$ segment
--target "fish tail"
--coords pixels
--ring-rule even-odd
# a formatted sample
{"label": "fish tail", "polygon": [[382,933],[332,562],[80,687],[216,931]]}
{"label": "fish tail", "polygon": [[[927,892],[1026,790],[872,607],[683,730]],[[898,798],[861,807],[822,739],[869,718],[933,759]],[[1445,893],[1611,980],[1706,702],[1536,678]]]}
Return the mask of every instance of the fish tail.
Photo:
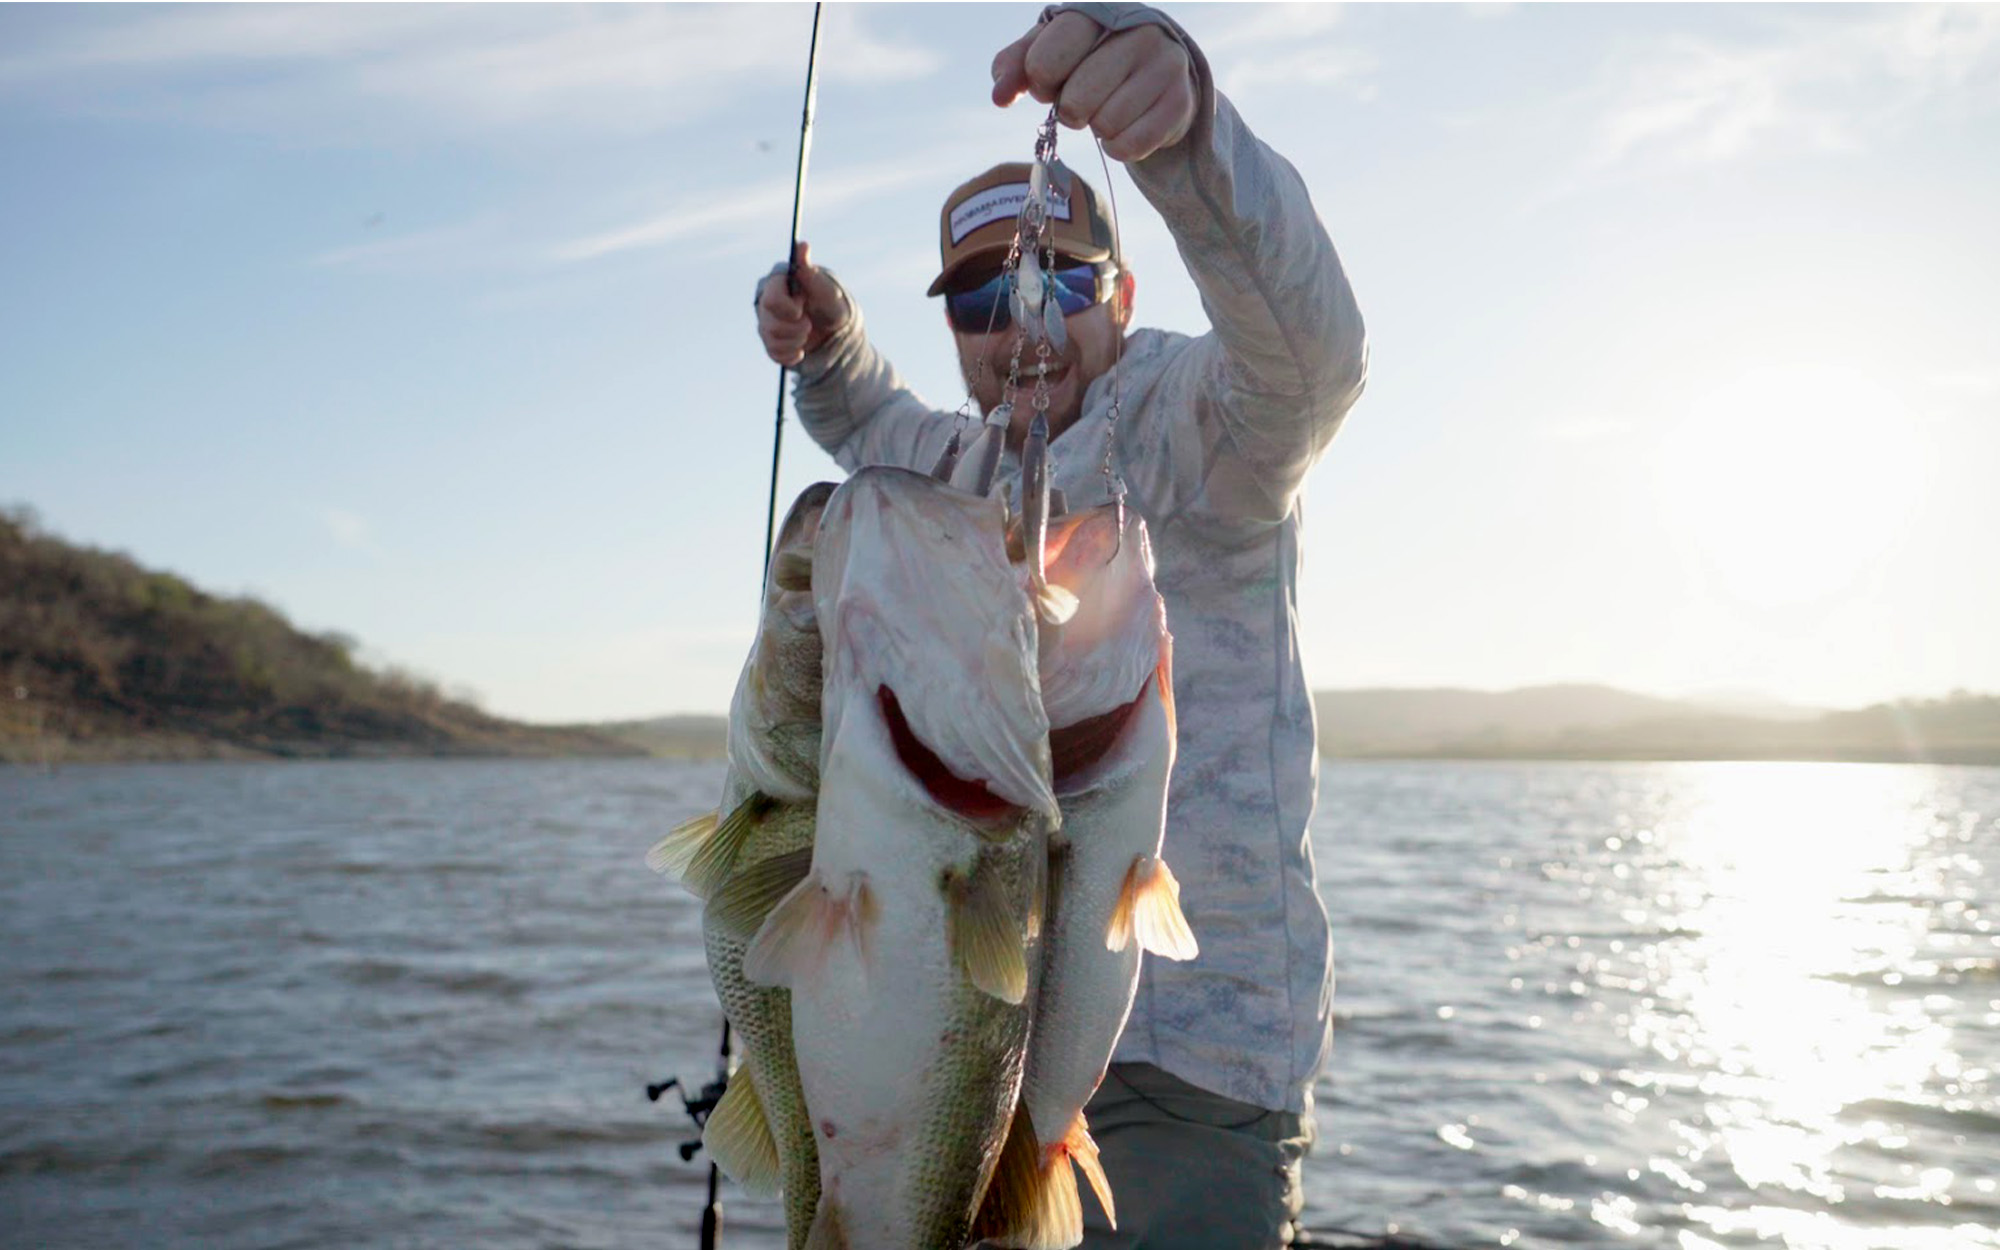
{"label": "fish tail", "polygon": [[1049,1166],[1062,1166],[1066,1160],[1074,1163],[1083,1174],[1104,1211],[1111,1229],[1116,1229],[1115,1207],[1110,1184],[1101,1164],[1098,1147],[1090,1135],[1084,1115],[1080,1111],[1062,1140],[1048,1148]]}
{"label": "fish tail", "polygon": [[1074,1174],[1060,1150],[1061,1143],[1047,1151],[1040,1147],[1025,1109],[1016,1109],[997,1166],[974,1224],[974,1236],[1009,1250],[1065,1250],[1080,1243],[1083,1235],[1081,1202]]}

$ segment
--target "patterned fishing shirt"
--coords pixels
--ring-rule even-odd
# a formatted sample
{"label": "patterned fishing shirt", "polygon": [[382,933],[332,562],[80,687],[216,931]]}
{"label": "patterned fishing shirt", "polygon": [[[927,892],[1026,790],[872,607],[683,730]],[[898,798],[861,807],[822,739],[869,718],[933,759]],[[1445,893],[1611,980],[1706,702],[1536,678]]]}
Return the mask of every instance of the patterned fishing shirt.
{"label": "patterned fishing shirt", "polygon": [[[1186,964],[1147,958],[1131,1016],[1113,1061],[1151,1063],[1199,1087],[1260,1107],[1305,1112],[1311,1083],[1329,1051],[1333,978],[1330,932],[1307,832],[1317,793],[1316,721],[1299,650],[1301,485],[1364,387],[1367,354],[1363,325],[1349,282],[1296,170],[1257,139],[1216,89],[1203,55],[1170,19],[1137,5],[1076,5],[1114,30],[1154,21],[1189,48],[1200,91],[1196,123],[1184,141],[1127,166],[1134,182],[1166,222],[1214,327],[1198,337],[1152,329],[1132,331],[1121,359],[1121,415],[1113,428],[1109,372],[1088,387],[1080,418],[1054,441],[1055,485],[1075,510],[1109,501],[1101,469],[1105,445],[1150,533],[1173,642],[1179,752],[1170,787],[1163,854],[1182,884],[1182,905],[1201,948]],[[915,395],[868,340],[859,307],[850,300],[850,319],[800,366],[795,398],[804,429],[846,469],[889,463],[928,471],[956,424]]]}

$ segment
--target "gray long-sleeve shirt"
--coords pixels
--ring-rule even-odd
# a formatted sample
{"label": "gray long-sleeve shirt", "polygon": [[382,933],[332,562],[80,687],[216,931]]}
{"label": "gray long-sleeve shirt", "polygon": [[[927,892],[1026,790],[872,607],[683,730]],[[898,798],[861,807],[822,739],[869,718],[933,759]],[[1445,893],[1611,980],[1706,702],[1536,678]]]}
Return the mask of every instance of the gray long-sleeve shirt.
{"label": "gray long-sleeve shirt", "polygon": [[[1126,24],[1157,20],[1190,48],[1201,94],[1195,127],[1183,141],[1129,167],[1135,183],[1166,221],[1214,327],[1199,337],[1142,328],[1128,337],[1120,365],[1121,413],[1113,429],[1111,374],[1090,384],[1079,419],[1054,442],[1054,480],[1074,510],[1108,501],[1100,468],[1109,438],[1113,463],[1149,529],[1173,641],[1179,754],[1171,783],[1163,854],[1182,884],[1182,904],[1202,951],[1188,964],[1149,958],[1115,1061],[1152,1063],[1199,1087],[1257,1106],[1300,1112],[1329,1045],[1332,983],[1330,936],[1307,833],[1317,788],[1315,713],[1299,656],[1300,487],[1365,383],[1366,337],[1350,285],[1296,170],[1252,135],[1228,101],[1215,92],[1204,58],[1178,27],[1140,6],[1090,6]],[[867,338],[858,306],[840,331],[801,364],[796,396],[804,429],[848,471],[877,462],[929,469],[955,425],[911,392]]]}

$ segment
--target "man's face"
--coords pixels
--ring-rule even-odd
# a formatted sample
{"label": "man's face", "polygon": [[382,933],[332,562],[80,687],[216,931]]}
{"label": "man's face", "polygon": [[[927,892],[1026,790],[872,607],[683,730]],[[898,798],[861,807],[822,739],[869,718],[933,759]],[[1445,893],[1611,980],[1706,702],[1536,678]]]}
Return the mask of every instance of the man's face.
{"label": "man's face", "polygon": [[[1091,382],[1111,368],[1129,320],[1130,277],[1121,273],[1109,298],[1066,318],[1067,343],[1061,353],[1052,350],[1044,366],[1034,344],[1022,345],[1008,445],[1018,451],[1034,414],[1033,400],[1038,377],[1046,378],[1049,392],[1048,418],[1052,440],[1080,417],[1084,395]],[[953,330],[964,378],[984,411],[991,412],[1000,402],[1019,334],[1018,326],[1010,325],[1006,330],[989,334]],[[974,276],[981,282],[992,273]]]}

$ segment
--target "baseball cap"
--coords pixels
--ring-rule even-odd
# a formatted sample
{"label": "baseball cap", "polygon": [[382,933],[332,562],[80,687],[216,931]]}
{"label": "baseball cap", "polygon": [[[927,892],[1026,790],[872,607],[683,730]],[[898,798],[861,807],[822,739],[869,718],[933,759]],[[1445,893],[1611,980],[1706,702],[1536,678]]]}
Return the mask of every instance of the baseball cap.
{"label": "baseball cap", "polygon": [[[926,294],[938,296],[963,268],[982,257],[1003,256],[1012,244],[1019,213],[1029,191],[1030,165],[1022,161],[999,164],[957,187],[946,199],[940,215],[941,271]],[[1093,264],[1113,257],[1113,235],[1110,219],[1094,190],[1059,161],[1050,170],[1050,219],[1054,248],[1060,255]]]}

